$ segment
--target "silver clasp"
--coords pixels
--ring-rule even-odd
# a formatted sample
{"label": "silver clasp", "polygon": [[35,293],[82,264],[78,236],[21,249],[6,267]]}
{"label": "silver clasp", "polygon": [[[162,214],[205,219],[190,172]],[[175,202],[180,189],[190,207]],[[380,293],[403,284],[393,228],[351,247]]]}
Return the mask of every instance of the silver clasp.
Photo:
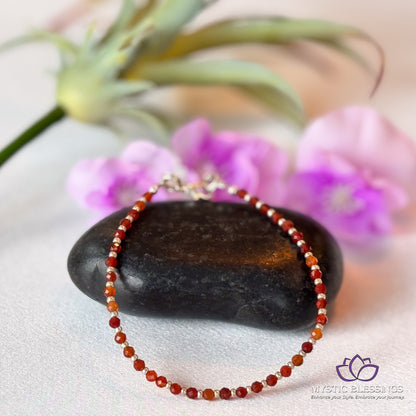
{"label": "silver clasp", "polygon": [[185,184],[176,174],[167,174],[162,177],[162,180],[160,186],[165,188],[170,192],[182,192],[187,195],[191,197],[195,200],[210,200],[215,191],[219,189],[225,189],[226,186],[224,182],[223,183],[218,175],[206,175],[200,182]]}

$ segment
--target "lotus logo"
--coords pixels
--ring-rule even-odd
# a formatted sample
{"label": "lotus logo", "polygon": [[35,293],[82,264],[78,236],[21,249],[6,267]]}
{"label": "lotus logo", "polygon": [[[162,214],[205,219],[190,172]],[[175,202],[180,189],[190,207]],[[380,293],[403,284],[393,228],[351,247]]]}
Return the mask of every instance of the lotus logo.
{"label": "lotus logo", "polygon": [[370,358],[361,359],[360,355],[356,354],[352,359],[345,358],[343,364],[336,367],[337,373],[340,378],[344,381],[353,381],[357,380],[364,381],[369,381],[373,380],[376,376],[379,370],[379,366],[372,364]]}

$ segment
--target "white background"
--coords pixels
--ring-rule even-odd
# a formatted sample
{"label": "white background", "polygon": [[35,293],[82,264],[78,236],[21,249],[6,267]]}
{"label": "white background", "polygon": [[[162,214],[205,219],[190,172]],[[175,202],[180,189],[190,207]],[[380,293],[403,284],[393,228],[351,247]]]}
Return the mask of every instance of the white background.
{"label": "white background", "polygon": [[[109,131],[66,120],[50,130],[0,169],[1,297],[0,305],[2,329],[0,341],[0,414],[9,416],[28,415],[266,415],[285,414],[396,415],[416,413],[415,342],[415,314],[416,224],[411,211],[401,216],[395,234],[382,254],[365,259],[347,255],[344,282],[324,338],[298,371],[273,391],[247,400],[221,401],[210,403],[175,397],[145,381],[122,356],[112,339],[105,309],[82,294],[73,286],[66,270],[66,260],[69,250],[88,225],[91,214],[80,209],[67,195],[64,184],[70,168],[82,157],[117,154],[123,146]],[[149,364],[161,373],[186,385],[195,384],[199,387],[247,384],[277,370],[296,351],[306,335],[305,331],[281,332],[266,331],[213,322],[171,321],[126,317],[125,325],[132,341]],[[371,104],[384,113],[410,135],[416,137],[415,105],[416,75],[416,2],[409,0],[383,1],[377,0],[357,1],[306,0],[241,2],[236,0],[222,0],[207,13],[207,19],[244,13],[279,14],[300,17],[319,17],[352,24],[365,29],[381,43],[387,55],[386,75],[383,85]],[[51,107],[54,101],[54,82],[47,70],[57,69],[57,58],[52,48],[37,44],[0,55],[0,146],[4,145],[27,125]],[[333,70],[322,76],[281,52],[268,53],[267,61],[287,75],[305,99],[309,116],[313,116],[337,105],[367,100],[372,80],[344,60],[338,60]],[[291,134],[263,110],[245,104],[235,113],[235,96],[221,106],[208,104],[224,90],[211,90],[203,104],[195,108],[195,98],[201,91],[195,89],[186,93],[168,95],[168,106],[180,107],[187,118],[199,113],[211,116],[218,126],[233,126],[262,133],[267,137],[290,147]],[[405,400],[368,400],[332,401],[311,399],[312,386],[343,385],[336,375],[335,366],[358,352],[380,366],[379,376],[370,385],[403,386]],[[2,0],[0,7],[0,42],[22,33],[30,27],[46,25],[70,1],[31,0]],[[255,58],[263,53],[248,51]]]}

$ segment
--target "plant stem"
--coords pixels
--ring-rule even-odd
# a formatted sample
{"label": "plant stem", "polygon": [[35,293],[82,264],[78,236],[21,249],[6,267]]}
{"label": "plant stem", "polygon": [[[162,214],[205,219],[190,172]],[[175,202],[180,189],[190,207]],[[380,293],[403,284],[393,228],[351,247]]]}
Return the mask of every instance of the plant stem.
{"label": "plant stem", "polygon": [[0,167],[12,156],[20,149],[26,144],[35,138],[53,124],[62,119],[65,115],[64,110],[58,106],[57,106],[33,124],[8,145],[0,151]]}

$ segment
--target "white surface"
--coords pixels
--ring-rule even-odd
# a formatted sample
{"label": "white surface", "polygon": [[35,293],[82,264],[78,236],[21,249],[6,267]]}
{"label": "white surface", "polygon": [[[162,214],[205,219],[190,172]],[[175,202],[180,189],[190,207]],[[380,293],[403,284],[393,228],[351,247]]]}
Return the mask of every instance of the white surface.
{"label": "white surface", "polygon": [[[84,296],[72,285],[66,270],[66,258],[71,247],[87,226],[89,214],[80,210],[66,193],[64,183],[69,170],[77,160],[89,155],[116,154],[121,147],[108,131],[65,120],[22,151],[0,170],[1,287],[0,414],[9,416],[32,415],[273,415],[277,414],[364,415],[416,415],[415,309],[416,228],[411,215],[403,216],[400,228],[382,257],[359,262],[347,257],[344,283],[323,340],[290,379],[279,382],[280,387],[252,399],[210,403],[175,397],[147,382],[135,372],[112,340],[113,332],[107,325],[108,315],[103,307]],[[150,366],[161,373],[186,385],[220,388],[224,385],[236,386],[263,378],[286,362],[306,337],[306,331],[277,333],[219,323],[171,321],[125,317],[125,326],[132,343]],[[386,79],[373,104],[410,134],[416,136],[414,109],[416,61],[414,52],[416,3],[410,0],[384,1],[316,1],[294,0],[285,2],[257,1],[243,7],[239,1],[223,0],[212,10],[213,14],[235,14],[236,4],[239,11],[287,14],[294,16],[314,16],[352,23],[368,30],[385,48],[388,59]],[[53,104],[53,81],[43,70],[56,67],[56,57],[47,46],[30,46],[0,56],[0,104],[1,146]],[[330,385],[346,385],[337,378],[334,367],[358,352],[380,366],[379,376],[367,385],[404,386],[404,400],[312,400],[312,387]],[[68,2],[3,0],[0,6],[0,41],[20,33],[26,28],[42,24]],[[297,85],[308,100],[310,115],[320,111],[312,106],[314,97],[323,97],[320,88],[328,88],[332,95],[338,86],[328,87],[309,71],[311,83],[298,81]],[[269,118],[267,123],[249,128],[273,136],[279,126]],[[328,96],[328,103],[318,100],[320,109],[333,105]],[[343,79],[335,76],[335,84]]]}

